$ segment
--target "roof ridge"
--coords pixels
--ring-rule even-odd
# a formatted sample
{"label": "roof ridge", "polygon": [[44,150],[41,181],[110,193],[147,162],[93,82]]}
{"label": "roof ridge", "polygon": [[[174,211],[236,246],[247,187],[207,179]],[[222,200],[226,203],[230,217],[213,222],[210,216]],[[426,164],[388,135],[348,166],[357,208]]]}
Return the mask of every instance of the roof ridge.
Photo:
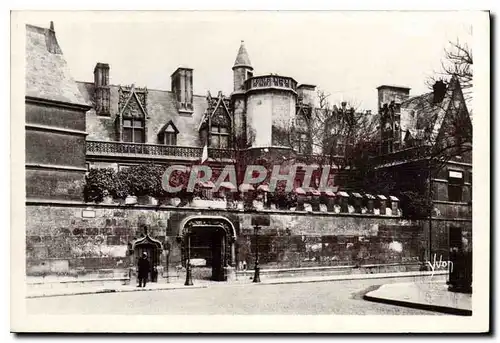
{"label": "roof ridge", "polygon": [[[160,89],[156,88],[147,88],[148,92],[155,91],[159,92],[163,92],[174,93],[170,90]],[[90,81],[79,81],[77,80],[75,81],[78,85],[78,83],[83,84],[87,84],[94,85],[94,82]],[[110,84],[107,86],[119,88],[120,87],[125,87],[127,86],[116,84]],[[193,94],[193,97],[206,98],[206,95]]]}

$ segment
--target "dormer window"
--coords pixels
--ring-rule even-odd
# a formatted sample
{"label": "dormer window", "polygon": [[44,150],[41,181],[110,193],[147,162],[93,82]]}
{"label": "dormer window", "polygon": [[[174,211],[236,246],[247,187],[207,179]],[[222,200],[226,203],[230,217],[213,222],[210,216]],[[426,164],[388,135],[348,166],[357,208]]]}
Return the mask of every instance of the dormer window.
{"label": "dormer window", "polygon": [[229,144],[229,131],[227,127],[223,126],[212,125],[211,130],[211,147],[214,148],[228,148]]}
{"label": "dormer window", "polygon": [[123,118],[123,133],[122,140],[125,142],[144,143],[145,139],[144,120],[139,119],[127,119]]}
{"label": "dormer window", "polygon": [[172,121],[169,121],[168,123],[163,126],[160,130],[158,134],[158,138],[160,143],[166,145],[173,146],[177,145],[177,136],[179,132],[178,130]]}
{"label": "dormer window", "polygon": [[173,132],[165,132],[164,137],[164,144],[173,146],[177,145],[177,133]]}

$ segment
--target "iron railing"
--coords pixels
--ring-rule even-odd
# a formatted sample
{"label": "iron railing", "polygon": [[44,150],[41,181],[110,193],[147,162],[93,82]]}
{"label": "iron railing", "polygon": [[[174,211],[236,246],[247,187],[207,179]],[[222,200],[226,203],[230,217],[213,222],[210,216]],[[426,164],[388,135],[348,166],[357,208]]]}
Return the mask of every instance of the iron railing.
{"label": "iron railing", "polygon": [[[114,155],[131,154],[138,155],[161,156],[167,156],[189,158],[201,158],[203,150],[203,147],[173,146],[153,144],[121,142],[109,141],[89,141],[86,142],[87,154],[96,155]],[[232,150],[228,149],[224,149],[208,148],[208,157],[216,159],[233,158],[234,154]]]}

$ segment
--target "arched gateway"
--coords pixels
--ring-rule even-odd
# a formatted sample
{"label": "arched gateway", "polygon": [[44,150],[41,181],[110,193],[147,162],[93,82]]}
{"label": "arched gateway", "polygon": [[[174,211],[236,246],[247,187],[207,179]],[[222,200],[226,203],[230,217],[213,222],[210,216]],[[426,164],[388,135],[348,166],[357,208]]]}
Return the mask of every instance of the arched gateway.
{"label": "arched gateway", "polygon": [[221,216],[214,216],[194,215],[186,218],[180,223],[180,232],[183,238],[186,238],[189,234],[189,240],[183,239],[189,246],[191,259],[204,259],[207,266],[211,266],[212,270],[211,280],[226,281],[228,267],[235,267],[235,252],[236,232],[232,223],[228,218]]}
{"label": "arched gateway", "polygon": [[130,253],[134,258],[134,263],[137,264],[137,260],[141,257],[143,253],[146,253],[150,262],[149,281],[156,282],[157,280],[157,268],[160,264],[161,255],[163,250],[163,245],[159,240],[152,238],[148,232],[148,227],[144,225],[144,234],[142,237],[135,240],[130,244]]}

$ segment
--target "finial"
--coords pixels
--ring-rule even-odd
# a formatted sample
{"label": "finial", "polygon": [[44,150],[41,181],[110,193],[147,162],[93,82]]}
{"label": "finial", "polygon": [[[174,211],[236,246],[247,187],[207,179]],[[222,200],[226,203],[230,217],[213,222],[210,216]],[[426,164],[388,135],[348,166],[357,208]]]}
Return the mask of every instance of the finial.
{"label": "finial", "polygon": [[244,40],[241,40],[241,44],[245,43],[244,42]]}
{"label": "finial", "polygon": [[53,21],[50,21],[50,30],[54,31],[54,25]]}

